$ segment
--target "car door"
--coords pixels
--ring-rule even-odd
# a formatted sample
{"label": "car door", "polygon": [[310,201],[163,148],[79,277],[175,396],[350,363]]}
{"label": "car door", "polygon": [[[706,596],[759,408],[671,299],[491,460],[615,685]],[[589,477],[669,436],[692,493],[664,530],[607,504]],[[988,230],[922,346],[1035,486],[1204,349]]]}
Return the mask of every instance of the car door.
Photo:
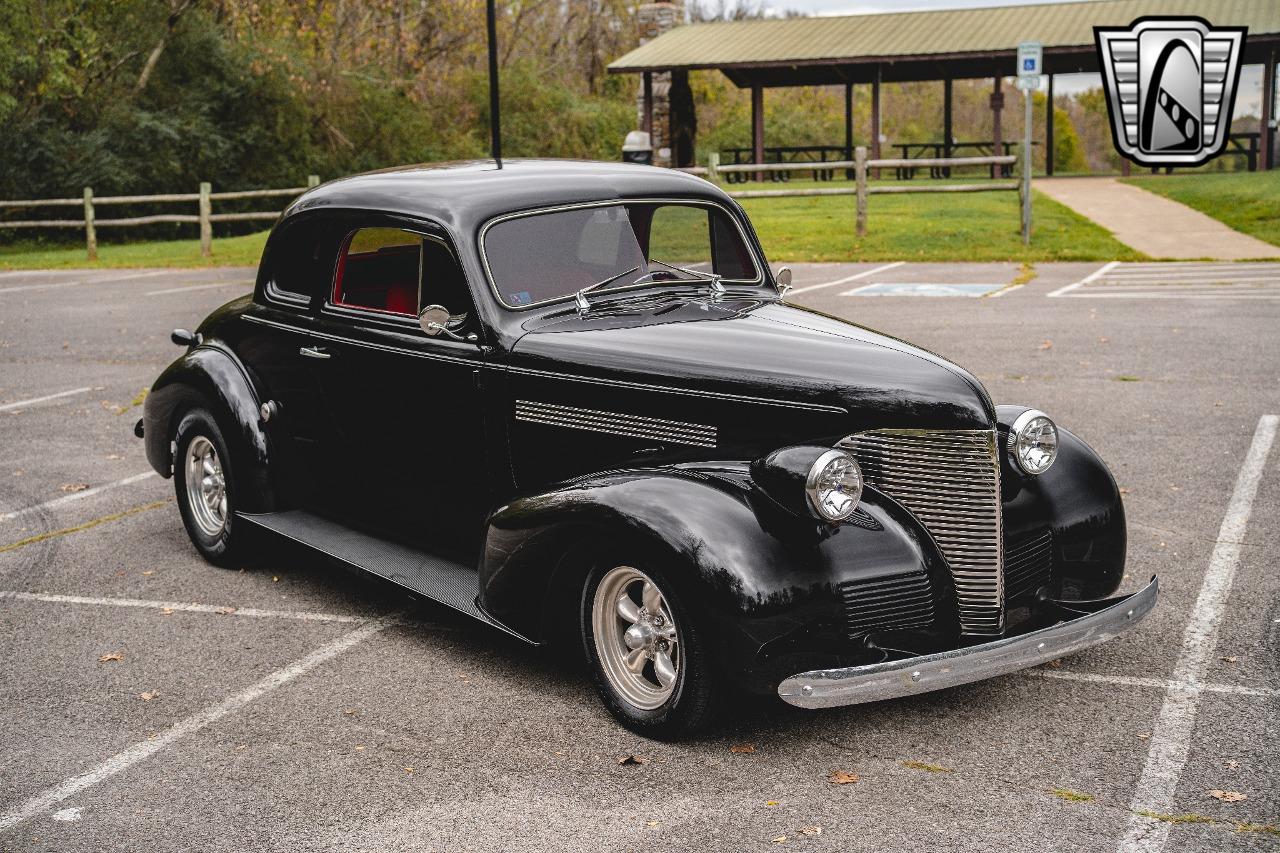
{"label": "car door", "polygon": [[315,371],[304,354],[312,343],[315,304],[331,280],[337,245],[330,233],[331,224],[322,217],[300,217],[273,236],[262,264],[262,272],[253,304],[244,312],[233,346],[258,390],[262,403],[274,402],[276,411],[266,427],[271,445],[272,482],[282,505],[297,505],[307,495],[314,494],[319,484],[313,475],[328,412]]}
{"label": "car door", "polygon": [[[340,520],[441,555],[474,564],[479,552],[490,493],[486,462],[485,361],[480,328],[464,274],[448,241],[439,233],[383,225],[352,229],[342,243],[333,284],[311,337],[320,357],[311,360],[330,410],[322,453],[329,485],[319,503]],[[444,305],[449,318],[440,332],[429,336],[418,323],[419,309]]]}

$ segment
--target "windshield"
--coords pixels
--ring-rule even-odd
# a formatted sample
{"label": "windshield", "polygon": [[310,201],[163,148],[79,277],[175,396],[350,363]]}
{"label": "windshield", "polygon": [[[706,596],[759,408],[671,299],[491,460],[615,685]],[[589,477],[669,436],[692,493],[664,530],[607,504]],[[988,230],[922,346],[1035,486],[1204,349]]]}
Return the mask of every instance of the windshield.
{"label": "windshield", "polygon": [[635,202],[573,208],[510,218],[493,224],[484,235],[484,251],[490,274],[501,301],[509,307],[520,308],[562,298],[598,284],[595,293],[637,285],[673,281],[704,282],[714,274],[728,284],[762,284],[762,279],[740,231],[723,209],[710,205],[664,202]]}

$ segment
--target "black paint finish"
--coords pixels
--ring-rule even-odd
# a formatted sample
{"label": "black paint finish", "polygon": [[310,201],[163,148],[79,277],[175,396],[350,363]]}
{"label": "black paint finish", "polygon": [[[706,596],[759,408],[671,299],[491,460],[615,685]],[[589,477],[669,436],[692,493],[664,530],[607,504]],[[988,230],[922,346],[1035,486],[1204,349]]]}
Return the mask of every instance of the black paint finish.
{"label": "black paint finish", "polygon": [[[599,297],[581,314],[569,299],[515,312],[499,305],[486,278],[477,236],[490,218],[519,210],[620,198],[684,199],[719,205],[742,225],[761,268],[768,268],[742,209],[709,182],[667,170],[617,164],[509,161],[397,170],[336,181],[307,193],[286,211],[269,240],[254,296],[227,304],[202,322],[187,352],[160,376],[145,404],[147,459],[169,477],[172,428],[187,406],[208,405],[229,437],[242,512],[301,509],[415,551],[476,567],[479,605],[490,618],[537,642],[562,613],[576,613],[582,584],[601,543],[629,548],[639,562],[657,559],[710,622],[718,659],[740,684],[766,693],[794,671],[870,662],[912,650],[936,650],[974,641],[961,634],[950,570],[928,532],[900,503],[868,486],[857,514],[841,525],[824,524],[804,513],[786,478],[752,477],[752,465],[782,447],[830,447],[849,434],[872,429],[999,430],[1000,445],[1021,407],[996,407],[973,375],[933,353],[840,319],[780,302],[771,281],[717,295],[703,282],[669,282]],[[1053,559],[1048,589],[1007,606],[1020,608],[1016,631],[1055,617],[1039,604],[1046,597],[1090,600],[1113,592],[1123,574],[1126,524],[1117,488],[1101,459],[1072,433],[1062,429],[1059,460],[1045,475],[1029,479],[1002,463],[1005,542],[1051,534]],[[411,318],[347,311],[329,304],[339,247],[350,230],[372,224],[416,231],[447,244],[461,262],[472,296],[474,343],[427,336]],[[927,628],[851,633],[842,591],[916,573],[926,575],[935,618]],[[279,413],[263,424],[258,407],[276,401]],[[305,358],[302,348],[319,349],[330,358]]]}

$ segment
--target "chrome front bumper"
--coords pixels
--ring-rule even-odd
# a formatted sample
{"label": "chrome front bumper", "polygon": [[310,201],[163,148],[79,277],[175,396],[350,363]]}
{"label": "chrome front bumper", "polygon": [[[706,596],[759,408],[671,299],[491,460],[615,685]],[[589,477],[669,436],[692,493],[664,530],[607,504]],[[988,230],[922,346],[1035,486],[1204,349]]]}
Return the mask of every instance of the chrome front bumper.
{"label": "chrome front bumper", "polygon": [[779,696],[788,703],[805,708],[824,708],[884,700],[948,688],[1033,667],[1108,641],[1136,625],[1154,607],[1158,592],[1158,581],[1153,577],[1150,583],[1132,595],[1106,603],[1100,609],[1037,631],[984,644],[899,660],[861,666],[805,672],[784,679],[778,687]]}

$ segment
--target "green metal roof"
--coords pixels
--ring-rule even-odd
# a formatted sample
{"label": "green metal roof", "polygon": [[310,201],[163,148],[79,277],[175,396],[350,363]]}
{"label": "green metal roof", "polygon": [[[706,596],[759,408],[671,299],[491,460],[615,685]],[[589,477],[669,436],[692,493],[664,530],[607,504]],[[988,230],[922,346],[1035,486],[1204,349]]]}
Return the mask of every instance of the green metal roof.
{"label": "green metal roof", "polygon": [[677,27],[609,64],[611,72],[841,62],[873,62],[880,58],[940,58],[1013,51],[1020,41],[1041,41],[1047,48],[1090,48],[1094,45],[1093,26],[1124,26],[1144,15],[1211,16],[1211,25],[1247,25],[1250,37],[1280,33],[1280,0],[1115,0],[829,17],[792,18],[703,23]]}

